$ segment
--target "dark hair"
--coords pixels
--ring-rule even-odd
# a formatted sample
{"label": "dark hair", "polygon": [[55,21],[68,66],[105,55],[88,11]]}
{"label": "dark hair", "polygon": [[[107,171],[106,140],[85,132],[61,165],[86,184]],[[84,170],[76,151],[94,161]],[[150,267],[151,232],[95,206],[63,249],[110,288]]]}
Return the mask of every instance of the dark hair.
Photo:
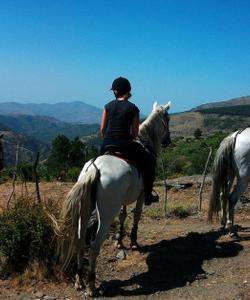
{"label": "dark hair", "polygon": [[112,89],[115,93],[115,94],[117,97],[122,96],[130,92],[131,90],[131,86],[129,80],[125,78],[121,77],[120,77],[118,78],[117,78],[113,81],[111,91]]}
{"label": "dark hair", "polygon": [[129,92],[130,93],[120,93],[116,90],[112,91],[114,92],[116,98],[118,98],[124,96],[126,94],[128,94],[127,99],[131,98],[132,96],[133,95]]}

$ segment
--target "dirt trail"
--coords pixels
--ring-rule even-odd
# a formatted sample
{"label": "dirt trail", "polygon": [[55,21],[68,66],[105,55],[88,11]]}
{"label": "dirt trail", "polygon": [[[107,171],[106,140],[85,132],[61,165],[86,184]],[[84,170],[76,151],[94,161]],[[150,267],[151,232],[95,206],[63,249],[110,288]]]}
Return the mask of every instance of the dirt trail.
{"label": "dirt trail", "polygon": [[[245,194],[244,203],[236,213],[236,223],[241,226],[239,233],[241,238],[239,242],[234,242],[227,236],[221,235],[218,223],[210,224],[206,223],[206,210],[210,188],[209,182],[205,186],[203,197],[204,201],[202,213],[198,215],[192,215],[184,219],[172,218],[165,218],[163,210],[163,188],[157,188],[161,196],[161,202],[144,209],[142,219],[139,226],[138,241],[141,246],[140,251],[133,252],[129,249],[125,249],[126,259],[122,260],[116,259],[117,252],[111,235],[106,241],[99,257],[97,268],[97,282],[105,294],[105,298],[120,299],[226,299],[250,300],[250,204],[248,200],[250,196],[249,189]],[[74,300],[85,298],[83,292],[74,290],[72,281],[30,280],[24,285],[20,285],[20,276],[15,276],[0,281],[0,300],[33,299],[69,299]],[[194,208],[196,204],[199,188],[196,177],[177,179],[181,182],[186,181],[193,181],[193,186],[184,190],[172,189],[168,191],[169,206],[178,204]],[[45,183],[40,185],[43,197],[49,197],[57,202],[61,200],[73,184],[67,183]],[[2,206],[10,189],[10,184],[0,185],[1,192],[0,202]],[[127,228],[128,234],[130,228],[132,215],[130,213]],[[129,246],[129,241],[126,236],[125,245]]]}

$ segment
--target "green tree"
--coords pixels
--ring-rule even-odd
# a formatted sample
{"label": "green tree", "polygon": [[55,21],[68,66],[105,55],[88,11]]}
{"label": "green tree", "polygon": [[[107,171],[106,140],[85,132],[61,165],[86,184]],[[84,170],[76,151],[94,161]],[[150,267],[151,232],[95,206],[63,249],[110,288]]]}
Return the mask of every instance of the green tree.
{"label": "green tree", "polygon": [[97,150],[94,146],[88,147],[77,137],[74,140],[70,141],[67,137],[63,135],[58,135],[54,140],[52,144],[52,149],[46,165],[47,171],[43,168],[43,173],[48,180],[50,176],[60,178],[64,177],[76,180],[77,176],[77,170],[81,170],[86,161],[93,157],[97,156]]}
{"label": "green tree", "polygon": [[72,141],[70,142],[69,159],[69,167],[82,167],[84,164],[87,158],[86,154],[87,152],[87,148],[85,144],[77,137]]}
{"label": "green tree", "polygon": [[202,130],[199,128],[197,128],[194,132],[194,136],[196,139],[200,139],[202,135]]}
{"label": "green tree", "polygon": [[65,136],[63,135],[59,135],[53,140],[51,153],[48,159],[47,164],[49,171],[52,175],[58,177],[61,171],[64,170],[64,171],[68,169],[69,165],[69,160],[71,144],[69,139]]}

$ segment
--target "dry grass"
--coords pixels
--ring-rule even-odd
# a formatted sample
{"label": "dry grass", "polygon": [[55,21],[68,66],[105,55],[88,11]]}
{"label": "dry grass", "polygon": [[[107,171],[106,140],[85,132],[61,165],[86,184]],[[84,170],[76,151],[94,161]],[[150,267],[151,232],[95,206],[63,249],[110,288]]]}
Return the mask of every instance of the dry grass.
{"label": "dry grass", "polygon": [[[52,182],[40,182],[39,186],[40,188],[40,194],[43,202],[49,203],[50,201],[55,202],[59,202],[63,200],[73,185],[73,182],[61,182],[56,181]],[[18,198],[25,196],[25,197],[34,198],[36,197],[36,193],[35,184],[31,182],[27,183],[27,194],[24,187],[24,186],[21,182],[17,182],[15,186],[15,197],[11,198],[11,202]],[[0,211],[5,208],[10,195],[12,191],[12,182],[7,182],[0,185]]]}

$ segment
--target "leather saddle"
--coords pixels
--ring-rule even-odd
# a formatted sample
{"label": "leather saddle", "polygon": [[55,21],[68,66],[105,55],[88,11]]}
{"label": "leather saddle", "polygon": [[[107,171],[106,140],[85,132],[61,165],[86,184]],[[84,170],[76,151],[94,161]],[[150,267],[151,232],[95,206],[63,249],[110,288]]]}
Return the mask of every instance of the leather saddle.
{"label": "leather saddle", "polygon": [[107,155],[112,155],[122,159],[126,161],[126,162],[135,166],[138,168],[137,163],[136,161],[130,158],[128,154],[127,154],[123,151],[122,150],[120,146],[109,144],[111,145],[106,145],[105,148],[104,154]]}

